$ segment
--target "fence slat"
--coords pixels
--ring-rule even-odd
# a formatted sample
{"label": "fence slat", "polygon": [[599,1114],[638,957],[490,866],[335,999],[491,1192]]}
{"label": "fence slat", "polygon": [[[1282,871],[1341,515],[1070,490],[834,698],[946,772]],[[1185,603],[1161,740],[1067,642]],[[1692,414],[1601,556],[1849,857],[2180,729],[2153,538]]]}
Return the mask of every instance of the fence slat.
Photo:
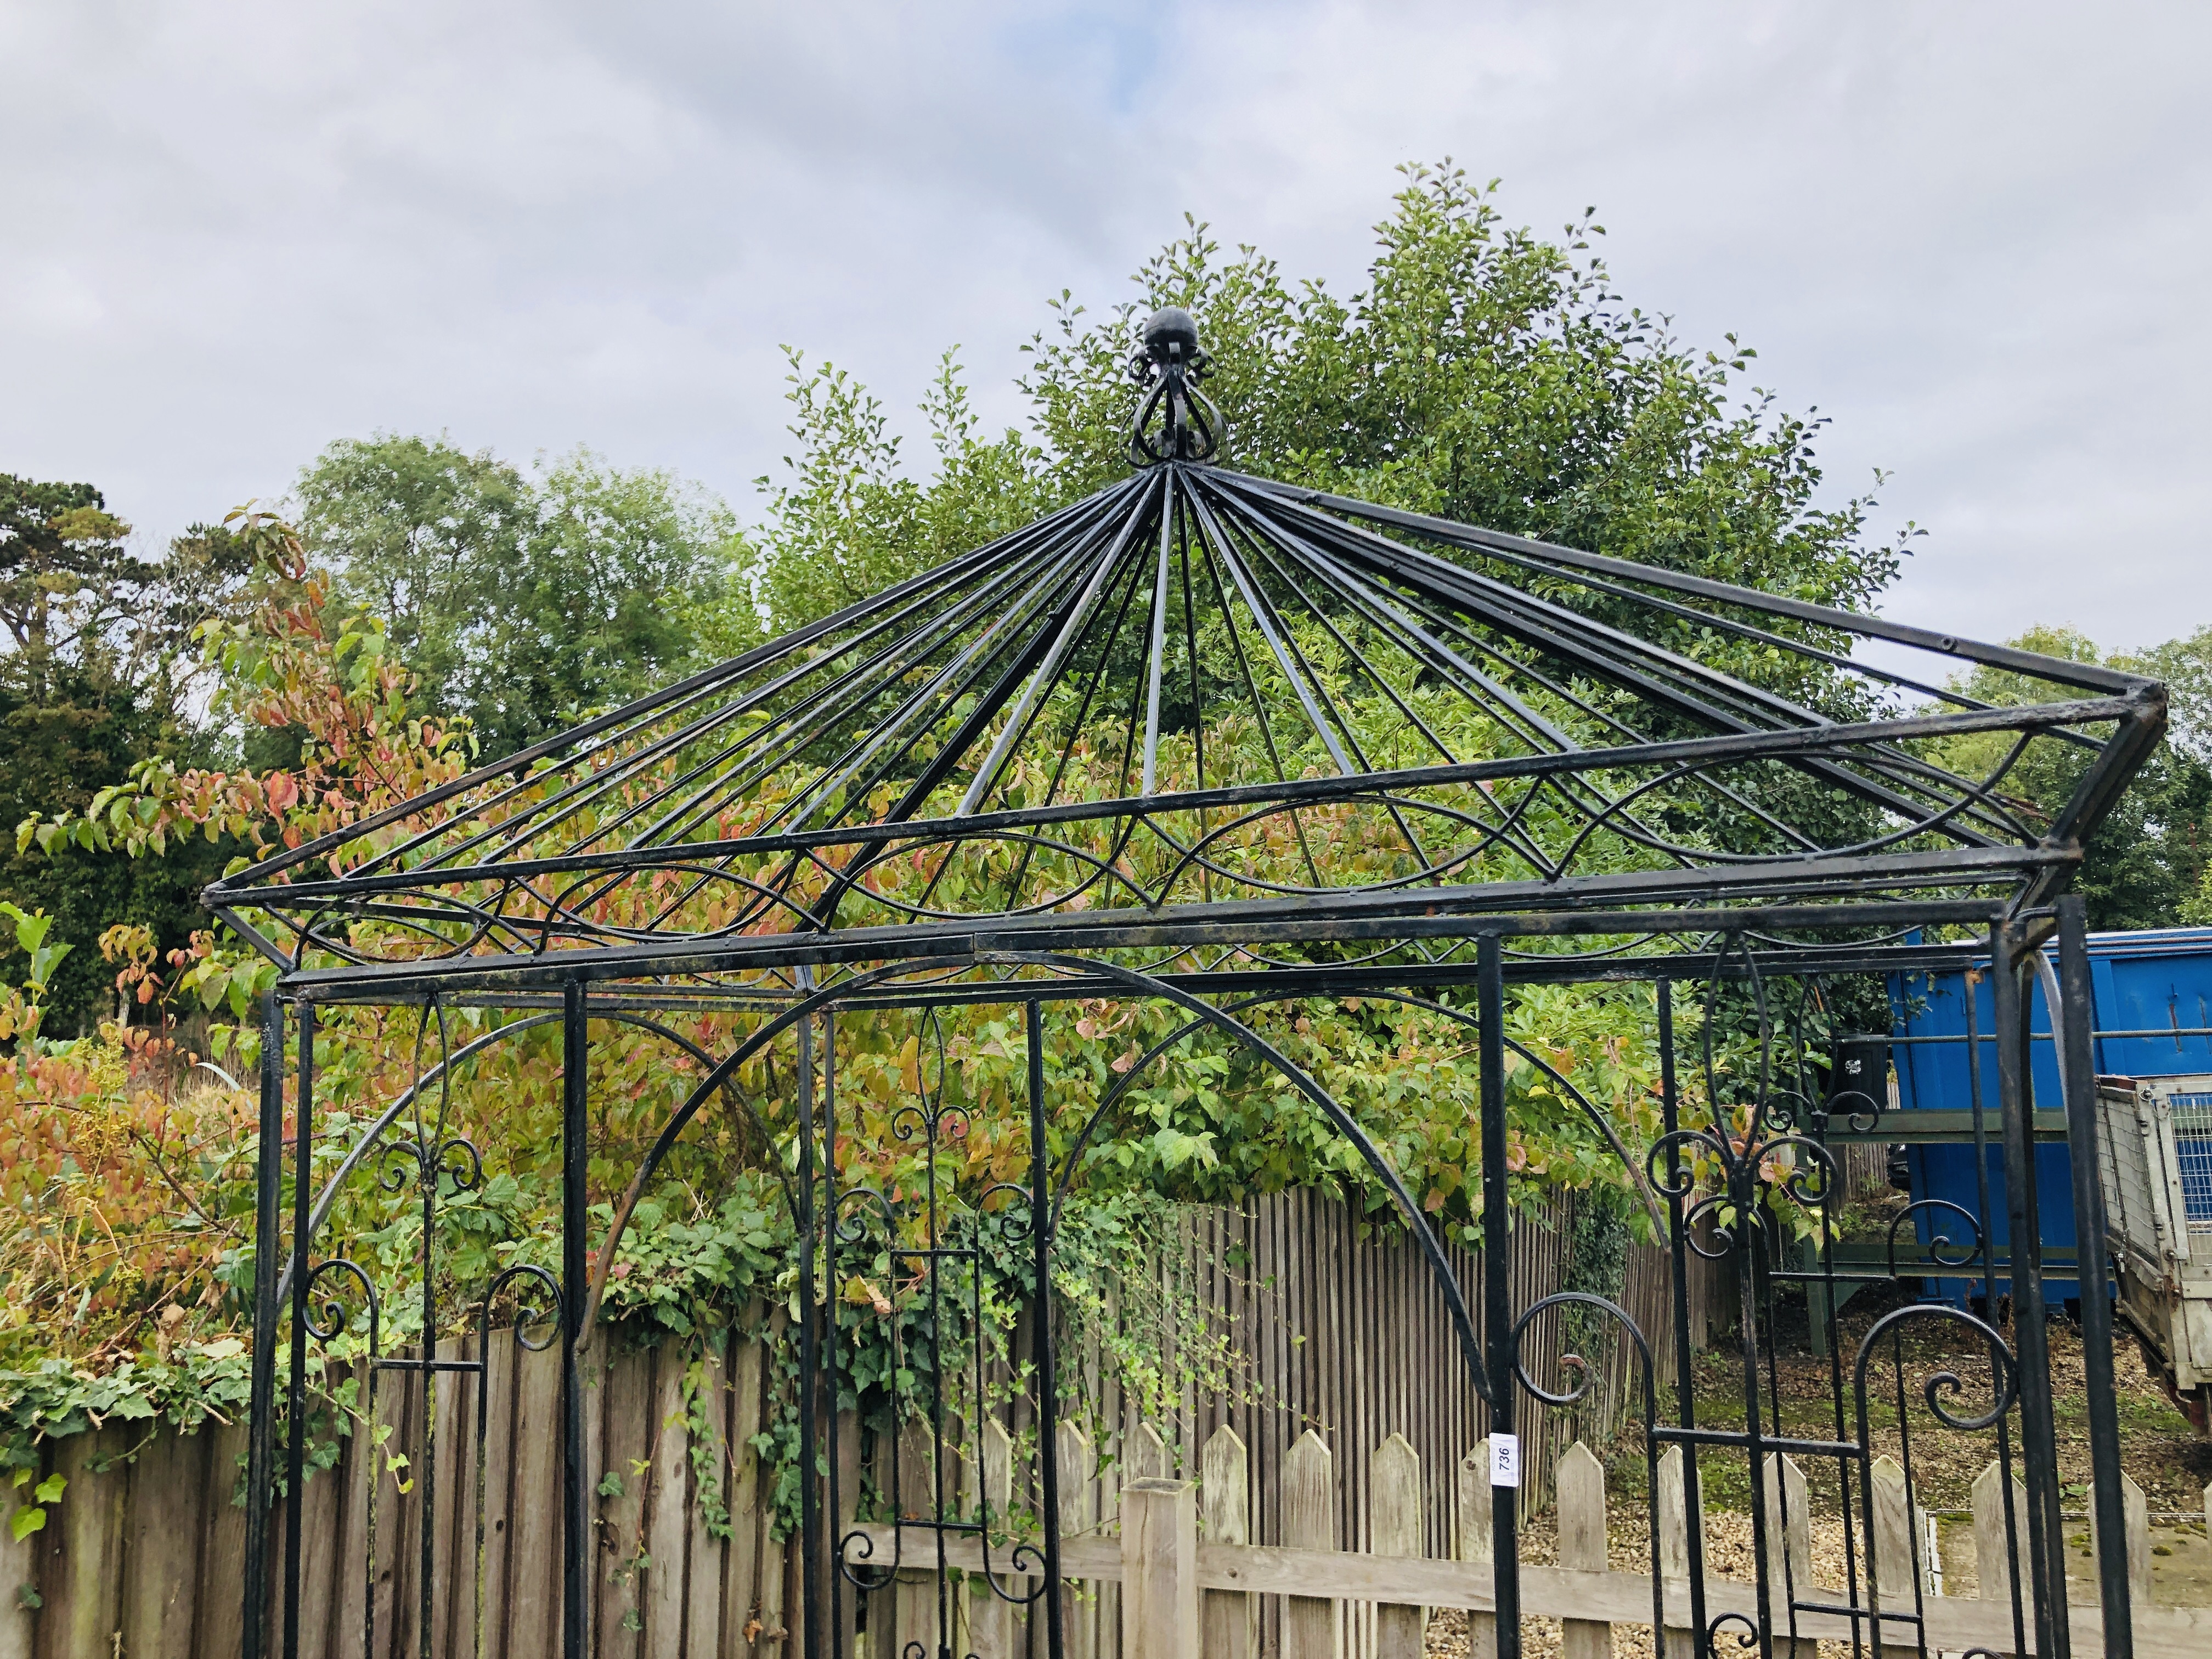
{"label": "fence slat", "polygon": [[[1201,1455],[1201,1518],[1205,1541],[1214,1544],[1248,1544],[1251,1541],[1249,1459],[1243,1438],[1224,1421],[1207,1439]],[[1231,1591],[1207,1590],[1203,1595],[1201,1646],[1205,1659],[1258,1659],[1257,1598]]]}
{"label": "fence slat", "polygon": [[[858,1412],[848,1408],[836,1414],[837,1512],[833,1513],[825,1489],[823,1549],[826,1559],[860,1515],[861,1440]],[[823,1647],[835,1653],[853,1653],[860,1596],[840,1572],[827,1575],[828,1589],[823,1599],[824,1620],[836,1619],[834,1637],[824,1637]]]}
{"label": "fence slat", "polygon": [[[562,1528],[561,1389],[562,1358],[558,1342],[539,1352],[523,1352],[514,1358],[518,1386],[513,1422],[512,1483],[506,1613],[507,1638],[501,1650],[507,1659],[529,1659],[557,1650],[561,1645]],[[600,1570],[596,1551],[587,1558],[587,1578],[595,1580]],[[586,1416],[599,1401],[587,1396]],[[602,1352],[605,1338],[592,1351]]]}
{"label": "fence slat", "polygon": [[[433,1654],[452,1654],[453,1632],[468,1626],[454,1625],[459,1535],[470,1511],[463,1473],[471,1466],[464,1455],[471,1443],[473,1425],[462,1418],[468,1399],[462,1373],[438,1372],[429,1380],[428,1396],[434,1405],[434,1445],[428,1449],[422,1462],[432,1473],[434,1512],[425,1512],[423,1524],[429,1527],[434,1561],[431,1616]],[[444,1360],[464,1358],[464,1344],[450,1337],[436,1344],[435,1355]],[[326,1535],[311,1508],[303,1519],[311,1543]],[[302,1551],[312,1583],[317,1576],[318,1550]],[[311,1486],[311,1507],[316,1496]]]}
{"label": "fence slat", "polygon": [[[1489,1443],[1486,1436],[1459,1462],[1456,1484],[1459,1523],[1456,1557],[1460,1561],[1493,1566],[1494,1517],[1489,1474]],[[1493,1614],[1470,1612],[1468,1615],[1470,1659],[1496,1659],[1496,1620]]]}
{"label": "fence slat", "polygon": [[639,1594],[644,1626],[639,1650],[643,1659],[682,1659],[685,1590],[685,1561],[690,1524],[688,1516],[690,1442],[683,1398],[684,1367],[679,1349],[666,1342],[651,1351],[653,1362],[642,1542],[647,1562],[641,1571]]}
{"label": "fence slat", "polygon": [[[131,1472],[125,1559],[128,1562],[121,1607],[122,1651],[134,1659],[191,1659],[199,1584],[200,1510],[210,1436],[157,1433],[141,1452]],[[0,1594],[15,1605],[19,1578],[0,1583]],[[337,1479],[331,1471],[319,1477],[317,1484],[327,1488]],[[318,1601],[309,1610],[327,1609],[327,1601]]]}
{"label": "fence slat", "polygon": [[[1006,1428],[994,1417],[985,1419],[980,1435],[979,1509],[983,1511],[990,1558],[1002,1557],[1002,1539],[1012,1533],[1008,1517],[1012,1498],[1012,1446]],[[1012,1609],[988,1581],[979,1581],[971,1590],[969,1617],[975,1659],[1012,1659],[1014,1652]],[[1020,1588],[1002,1576],[999,1582],[1012,1592]]]}
{"label": "fence slat", "polygon": [[[495,1331],[486,1353],[483,1439],[482,1448],[484,1522],[481,1550],[481,1612],[477,1621],[484,1659],[503,1659],[508,1652],[507,1627],[511,1607],[509,1559],[516,1522],[512,1486],[516,1437],[517,1358],[520,1350],[512,1331]],[[352,1572],[351,1556],[342,1571]],[[354,1558],[358,1556],[358,1542],[351,1547]]]}
{"label": "fence slat", "polygon": [[1808,1495],[1804,1473],[1793,1457],[1769,1453],[1765,1462],[1765,1522],[1769,1542],[1777,1655],[1783,1659],[1819,1659],[1818,1643],[1808,1638],[1790,1638],[1794,1620],[1788,1604],[1792,1600],[1816,1599],[1811,1595],[1812,1574]]}
{"label": "fence slat", "polygon": [[[1330,1448],[1310,1428],[1296,1442],[1284,1459],[1281,1483],[1283,1543],[1286,1547],[1328,1550],[1338,1548],[1336,1480]],[[1282,1659],[1336,1659],[1339,1610],[1336,1601],[1305,1597],[1286,1598],[1282,1618]]]}
{"label": "fence slat", "polygon": [[[1058,1491],[1060,1527],[1063,1539],[1088,1537],[1096,1531],[1097,1521],[1095,1461],[1089,1437],[1078,1424],[1064,1421],[1058,1425]],[[1063,1633],[1067,1659],[1097,1659],[1097,1600],[1096,1585],[1069,1582],[1062,1590]]]}
{"label": "fence slat", "polygon": [[[911,1644],[920,1643],[925,1654],[934,1654],[940,1644],[935,1584],[930,1574],[910,1570],[899,1572],[891,1598],[896,1622],[891,1651],[902,1655]],[[936,1499],[932,1461],[932,1440],[926,1426],[917,1420],[908,1420],[901,1430],[898,1446],[897,1509],[902,1517],[927,1519],[933,1516]],[[929,1535],[916,1532],[908,1535],[917,1540]],[[948,1643],[950,1632],[942,1633]]]}
{"label": "fence slat", "polygon": [[[32,1659],[35,1633],[35,1615],[23,1601],[21,1592],[26,1587],[37,1595],[40,1535],[34,1533],[18,1540],[10,1528],[0,1526],[0,1659]],[[12,1516],[16,1504],[0,1504],[0,1512]]]}
{"label": "fence slat", "polygon": [[[477,1492],[476,1431],[478,1400],[485,1379],[474,1373],[453,1373],[449,1396],[441,1395],[439,1424],[444,1451],[439,1474],[444,1541],[440,1553],[447,1576],[436,1653],[466,1659],[471,1650],[476,1623]],[[459,1356],[480,1359],[475,1334],[455,1345]],[[343,1646],[333,1651],[331,1659],[350,1659]]]}
{"label": "fence slat", "polygon": [[1131,1436],[1126,1456],[1127,1479],[1165,1479],[1170,1477],[1170,1460],[1165,1439],[1158,1428],[1150,1422],[1139,1422]]}
{"label": "fence slat", "polygon": [[[389,1475],[380,1495],[388,1518],[380,1519],[380,1555],[386,1535],[392,1539],[391,1567],[386,1577],[391,1609],[389,1618],[380,1617],[378,1641],[392,1659],[410,1659],[421,1651],[421,1528],[428,1456],[423,1440],[425,1423],[424,1374],[418,1371],[387,1372],[384,1385],[398,1425],[387,1446],[408,1460],[404,1468]],[[420,1348],[409,1348],[408,1358],[420,1358]]]}
{"label": "fence slat", "polygon": [[2027,1536],[2027,1499],[2024,1483],[2016,1476],[2010,1479],[2014,1527],[2008,1534],[2004,1504],[2005,1470],[1994,1458],[1974,1480],[1970,1492],[1979,1600],[2010,1604],[2015,1585],[2021,1587],[2022,1624],[2032,1626],[2027,1601],[2033,1583]]}
{"label": "fence slat", "polygon": [[[1423,1522],[1422,1472],[1419,1456],[1405,1436],[1394,1432],[1376,1450],[1371,1461],[1370,1479],[1370,1553],[1379,1556],[1424,1557],[1426,1553]],[[1426,1612],[1420,1607],[1384,1603],[1378,1607],[1375,1618],[1376,1659],[1421,1659]]]}
{"label": "fence slat", "polygon": [[726,1548],[709,1525],[708,1506],[702,1499],[715,1491],[726,1511],[730,1499],[729,1461],[724,1414],[727,1403],[727,1387],[722,1358],[710,1351],[700,1360],[696,1417],[705,1425],[706,1449],[691,1448],[685,1511],[687,1530],[683,1651],[699,1659],[713,1659],[720,1651],[723,1587],[726,1567]]}
{"label": "fence slat", "polygon": [[[1604,1467],[1583,1441],[1577,1439],[1559,1460],[1554,1475],[1558,1515],[1559,1561],[1564,1568],[1604,1573],[1609,1567],[1607,1495]],[[1611,1659],[1613,1646],[1611,1624],[1597,1620],[1566,1620],[1562,1626],[1562,1659]]]}
{"label": "fence slat", "polygon": [[1911,1495],[1902,1466],[1887,1455],[1875,1458],[1869,1468],[1868,1487],[1872,1513],[1871,1537],[1869,1541],[1875,1606],[1886,1612],[1909,1614],[1914,1612],[1914,1585],[1919,1571]]}
{"label": "fence slat", "polygon": [[[356,1659],[365,1651],[370,1609],[374,1604],[374,1562],[369,1562],[369,1493],[384,1460],[367,1420],[356,1420],[334,1474],[338,1483],[338,1516],[330,1547],[332,1590],[330,1594],[330,1637],[332,1650],[345,1659]],[[353,1370],[360,1389],[356,1409],[368,1409],[368,1360],[361,1360]],[[228,1504],[228,1490],[216,1501],[217,1526],[226,1526],[228,1518],[244,1512]],[[215,1574],[220,1571],[213,1531],[201,1552]],[[201,1621],[201,1652],[227,1652],[208,1645],[207,1621]],[[222,1622],[227,1633],[237,1632],[237,1613]]]}
{"label": "fence slat", "polygon": [[780,1654],[799,1651],[799,1644],[790,1642],[792,1633],[786,1610],[790,1581],[790,1553],[784,1542],[772,1536],[771,1518],[764,1505],[759,1525],[760,1609],[757,1620],[742,1627],[755,1630],[750,1647],[756,1655]]}
{"label": "fence slat", "polygon": [[38,1619],[34,1650],[41,1659],[111,1659],[119,1621],[126,1473],[109,1465],[127,1449],[123,1424],[64,1438],[53,1448],[52,1469],[67,1481],[61,1501],[49,1507],[47,1526],[35,1535],[42,1543],[40,1578],[45,1605]]}
{"label": "fence slat", "polygon": [[598,1659],[637,1659],[643,1619],[643,1597],[638,1561],[646,1550],[647,1466],[652,1456],[653,1408],[650,1352],[634,1350],[611,1356],[603,1386],[604,1471],[595,1487],[592,1509],[598,1523],[589,1570],[594,1580]]}
{"label": "fence slat", "polygon": [[1126,1638],[1122,1659],[1199,1659],[1200,1632],[1196,1544],[1197,1520],[1196,1493],[1191,1482],[1143,1477],[1123,1489],[1121,1547]]}
{"label": "fence slat", "polygon": [[721,1644],[714,1652],[716,1659],[753,1659],[761,1624],[762,1551],[765,1517],[759,1515],[759,1460],[751,1439],[760,1431],[764,1348],[760,1341],[733,1340],[728,1382],[728,1461],[726,1491],[732,1526],[722,1589]]}
{"label": "fence slat", "polygon": [[[2150,1600],[2150,1565],[2147,1497],[2135,1480],[2123,1472],[2120,1479],[2128,1574],[2131,1599],[2136,1605],[2148,1605]],[[2100,1559],[2094,1506],[2090,1516],[2092,1560]]]}
{"label": "fence slat", "polygon": [[[347,1494],[343,1480],[343,1447],[340,1465],[307,1476],[302,1517],[302,1565],[300,1621],[301,1659],[331,1659],[358,1649],[357,1637],[349,1641],[334,1620],[343,1565],[339,1553]],[[126,1634],[124,1654],[155,1651],[153,1648],[132,1649]],[[128,1570],[132,1581],[137,1580],[138,1556],[134,1553]],[[334,1432],[334,1424],[324,1432]]]}
{"label": "fence slat", "polygon": [[[1668,1605],[1688,1608],[1686,1586],[1691,1576],[1690,1499],[1693,1493],[1702,1498],[1695,1464],[1680,1444],[1669,1446],[1659,1457],[1656,1504],[1661,1577],[1669,1584]],[[1670,1626],[1663,1632],[1662,1659],[1695,1659],[1698,1644],[1692,1629]],[[1701,1534],[1703,1512],[1701,1502],[1697,1508]],[[1678,1596],[1674,1586],[1684,1586]]]}

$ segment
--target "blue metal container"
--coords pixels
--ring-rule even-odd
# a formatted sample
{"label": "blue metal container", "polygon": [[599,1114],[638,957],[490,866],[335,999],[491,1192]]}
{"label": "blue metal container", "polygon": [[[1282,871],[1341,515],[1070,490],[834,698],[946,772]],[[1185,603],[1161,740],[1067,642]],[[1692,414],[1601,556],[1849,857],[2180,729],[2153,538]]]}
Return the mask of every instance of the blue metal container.
{"label": "blue metal container", "polygon": [[[2096,1066],[2100,1074],[2141,1077],[2212,1071],[2212,927],[2091,934],[2087,942],[2094,1000]],[[1903,1109],[1970,1110],[1973,1102],[1966,1042],[1898,1042],[1891,1049]],[[1966,975],[1893,975],[1890,987],[1895,1037],[1963,1039],[1967,1030]],[[1974,988],[1974,1025],[1979,1037],[1981,1100],[1987,1131],[1988,1225],[1998,1253],[2009,1245],[1997,1085],[1993,990],[1984,970]],[[2035,1147],[2039,1229],[2050,1278],[2062,1262],[2069,1276],[2076,1239],[2069,1151],[2064,1144],[2045,1141]],[[1945,1200],[1978,1217],[1984,1213],[1971,1144],[1912,1146],[1908,1152],[1912,1198]],[[2039,975],[2031,994],[2032,1092],[2039,1110],[2062,1105],[2056,1045],[2049,1040],[2050,1014]],[[1979,1279],[1942,1277],[1926,1280],[1928,1292],[1962,1305],[1983,1289]],[[1940,1218],[1923,1213],[1919,1231],[1923,1248],[1946,1231]],[[1948,1228],[1954,1255],[1964,1229]],[[2000,1297],[2009,1290],[2001,1276],[1994,1287]]]}

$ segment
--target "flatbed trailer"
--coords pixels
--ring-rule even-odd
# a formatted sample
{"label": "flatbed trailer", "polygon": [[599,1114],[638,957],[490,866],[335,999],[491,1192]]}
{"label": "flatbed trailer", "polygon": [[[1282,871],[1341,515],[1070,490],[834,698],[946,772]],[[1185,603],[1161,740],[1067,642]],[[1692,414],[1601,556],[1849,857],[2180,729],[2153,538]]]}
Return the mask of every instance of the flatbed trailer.
{"label": "flatbed trailer", "polygon": [[2106,1213],[2107,1242],[2117,1269],[2118,1313],[2136,1334],[2148,1364],[2199,1433],[2212,1438],[2212,1073],[2100,1079],[2098,1097],[2100,1172]]}

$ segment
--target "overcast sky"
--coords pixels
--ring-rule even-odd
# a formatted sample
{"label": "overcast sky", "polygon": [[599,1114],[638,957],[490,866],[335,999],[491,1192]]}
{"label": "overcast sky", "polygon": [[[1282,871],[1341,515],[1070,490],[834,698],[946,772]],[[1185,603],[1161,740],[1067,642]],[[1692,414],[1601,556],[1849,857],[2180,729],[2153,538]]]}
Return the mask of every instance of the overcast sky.
{"label": "overcast sky", "polygon": [[1889,470],[1881,520],[1928,526],[1890,613],[1988,637],[2065,620],[2113,647],[2154,641],[2212,621],[2208,184],[2212,184],[2212,6],[1863,0],[1723,4],[177,4],[0,0],[0,136],[9,201],[0,223],[0,471],[93,481],[150,538],[274,493],[326,441],[380,429],[436,432],[518,459],[586,442],[621,464],[672,466],[753,512],[751,481],[781,454],[783,342],[849,367],[903,410],[945,345],[960,343],[987,414],[1016,419],[1018,351],[1062,287],[1098,307],[1127,296],[1127,276],[1192,212],[1304,274],[1356,287],[1401,161],[1449,156],[1502,183],[1504,211],[1546,230],[1595,204],[1619,289],[1701,343],[1733,330],[1759,350],[1758,382],[1834,419],[1820,452],[1838,498]]}

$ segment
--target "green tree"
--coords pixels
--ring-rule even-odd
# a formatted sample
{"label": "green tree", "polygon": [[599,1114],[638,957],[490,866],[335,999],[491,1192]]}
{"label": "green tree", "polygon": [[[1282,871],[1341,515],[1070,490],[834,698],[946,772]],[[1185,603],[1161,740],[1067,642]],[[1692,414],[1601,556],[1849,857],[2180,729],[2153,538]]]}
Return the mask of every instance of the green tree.
{"label": "green tree", "polygon": [[595,708],[617,704],[679,675],[701,660],[702,634],[720,626],[737,526],[725,506],[665,471],[617,469],[583,448],[527,474],[486,451],[467,453],[445,440],[383,434],[335,443],[303,471],[297,487],[309,550],[337,571],[344,599],[388,619],[393,647],[421,677],[426,708],[467,722],[487,757],[513,752]]}
{"label": "green tree", "polygon": [[907,475],[879,405],[848,373],[826,363],[811,373],[791,353],[794,440],[752,555],[750,596],[770,632],[796,625],[1122,475],[1133,395],[1127,366],[1138,318],[1164,303],[1193,310],[1216,368],[1206,385],[1229,422],[1224,465],[1851,609],[1869,605],[1899,574],[1905,545],[1869,537],[1869,496],[1816,507],[1822,474],[1812,447],[1824,420],[1779,412],[1771,394],[1741,382],[1755,353],[1729,336],[1722,352],[1685,345],[1662,319],[1624,305],[1591,244],[1603,228],[1583,219],[1556,241],[1504,224],[1484,188],[1449,166],[1408,167],[1362,290],[1341,299],[1318,280],[1294,280],[1250,246],[1228,258],[1198,222],[1134,274],[1135,297],[1096,315],[1063,292],[1054,330],[1033,337],[1021,386],[1035,409],[1035,436],[980,434],[949,353],[925,406],[936,441],[937,471],[926,483]]}
{"label": "green tree", "polygon": [[[2212,926],[2212,786],[2204,781],[2212,773],[2212,623],[2136,655],[2127,664],[2159,676],[2169,692],[2169,728],[2166,750],[2172,756],[2172,769],[2177,776],[2186,778],[2196,793],[2185,810],[2169,810],[2163,817],[2169,824],[2167,860],[2184,890],[2175,919],[2186,923]],[[2196,872],[2193,883],[2186,876],[2191,866]]]}
{"label": "green tree", "polygon": [[[11,647],[0,659],[0,817],[8,822],[82,808],[100,788],[121,781],[133,761],[149,754],[184,751],[198,740],[186,713],[201,668],[190,641],[197,623],[228,604],[244,578],[244,564],[228,532],[196,525],[157,560],[143,560],[128,550],[129,526],[106,511],[101,492],[88,483],[46,483],[0,476],[0,612]],[[220,869],[228,848],[194,842],[141,861],[96,852],[61,862],[0,848],[0,899],[54,915],[58,937],[89,943],[109,926],[126,921],[151,927],[162,949],[178,948],[206,919],[196,903],[197,890]],[[113,1005],[112,974],[88,948],[65,957],[53,981],[49,1032],[82,1030]]]}
{"label": "green tree", "polygon": [[45,483],[0,474],[0,617],[14,646],[9,676],[34,703],[50,696],[57,665],[89,665],[106,628],[152,574],[151,568],[131,556],[125,545],[130,527],[106,510],[102,493],[88,483]]}
{"label": "green tree", "polygon": [[[2076,886],[2086,897],[2091,927],[2105,930],[2169,927],[2201,916],[2212,820],[2212,628],[2142,653],[2105,654],[2087,635],[2070,627],[2033,627],[2011,644],[2074,661],[2103,661],[2166,678],[2172,698],[2168,732],[2115,808],[2089,840]],[[2064,806],[2095,752],[2053,737],[2032,742],[2001,787],[2033,817],[2048,820]],[[2008,672],[1984,666],[1954,682],[1954,689],[1992,704],[2010,705],[2047,698],[2049,686]],[[2002,759],[2011,737],[1984,734],[1948,743],[1944,760],[1968,775],[1984,775]]]}
{"label": "green tree", "polygon": [[742,583],[726,614],[725,638],[735,644],[787,632],[1019,527],[1083,489],[1080,478],[1052,465],[1045,451],[1011,428],[994,437],[983,434],[959,372],[956,348],[945,353],[922,406],[935,455],[935,471],[925,484],[908,473],[880,403],[851,374],[828,362],[809,373],[801,352],[787,348],[795,453],[782,459],[787,481],[756,480],[770,501],[768,519],[741,554]]}
{"label": "green tree", "polygon": [[338,572],[344,599],[385,618],[393,646],[422,678],[433,697],[458,680],[486,610],[516,569],[534,504],[528,479],[487,450],[468,454],[446,440],[379,434],[367,440],[342,440],[331,445],[301,475],[295,488],[308,550]]}
{"label": "green tree", "polygon": [[[1135,297],[1095,314],[1064,292],[1054,330],[1032,338],[1021,385],[1034,408],[1033,434],[979,432],[949,353],[925,406],[938,453],[926,480],[909,472],[879,405],[847,371],[791,356],[793,449],[774,486],[746,567],[750,615],[770,635],[799,625],[1126,474],[1136,323],[1152,307],[1175,303],[1194,312],[1214,367],[1206,386],[1228,422],[1223,465],[1845,608],[1869,607],[1899,573],[1911,528],[1892,543],[1868,533],[1869,496],[1824,507],[1814,444],[1822,421],[1779,411],[1771,395],[1744,382],[1754,353],[1730,337],[1723,352],[1695,349],[1613,293],[1587,217],[1555,240],[1504,224],[1485,189],[1449,167],[1407,168],[1363,288],[1344,299],[1319,281],[1293,279],[1255,248],[1226,255],[1196,222],[1134,275]],[[1846,719],[1874,712],[1854,677],[1681,620],[1644,611],[1628,623],[1637,632]],[[1812,776],[1778,768],[1745,787],[1759,806],[1838,845],[1875,833],[1875,809]],[[1722,848],[1765,838],[1758,814],[1703,798],[1668,806],[1672,829]],[[1641,703],[1628,689],[1592,686],[1586,695],[1656,738],[1703,730]],[[1625,602],[1564,585],[1549,596],[1612,623]],[[1840,635],[1760,614],[1759,625],[1847,652]],[[1163,729],[1186,730],[1200,712],[1170,706]]]}

